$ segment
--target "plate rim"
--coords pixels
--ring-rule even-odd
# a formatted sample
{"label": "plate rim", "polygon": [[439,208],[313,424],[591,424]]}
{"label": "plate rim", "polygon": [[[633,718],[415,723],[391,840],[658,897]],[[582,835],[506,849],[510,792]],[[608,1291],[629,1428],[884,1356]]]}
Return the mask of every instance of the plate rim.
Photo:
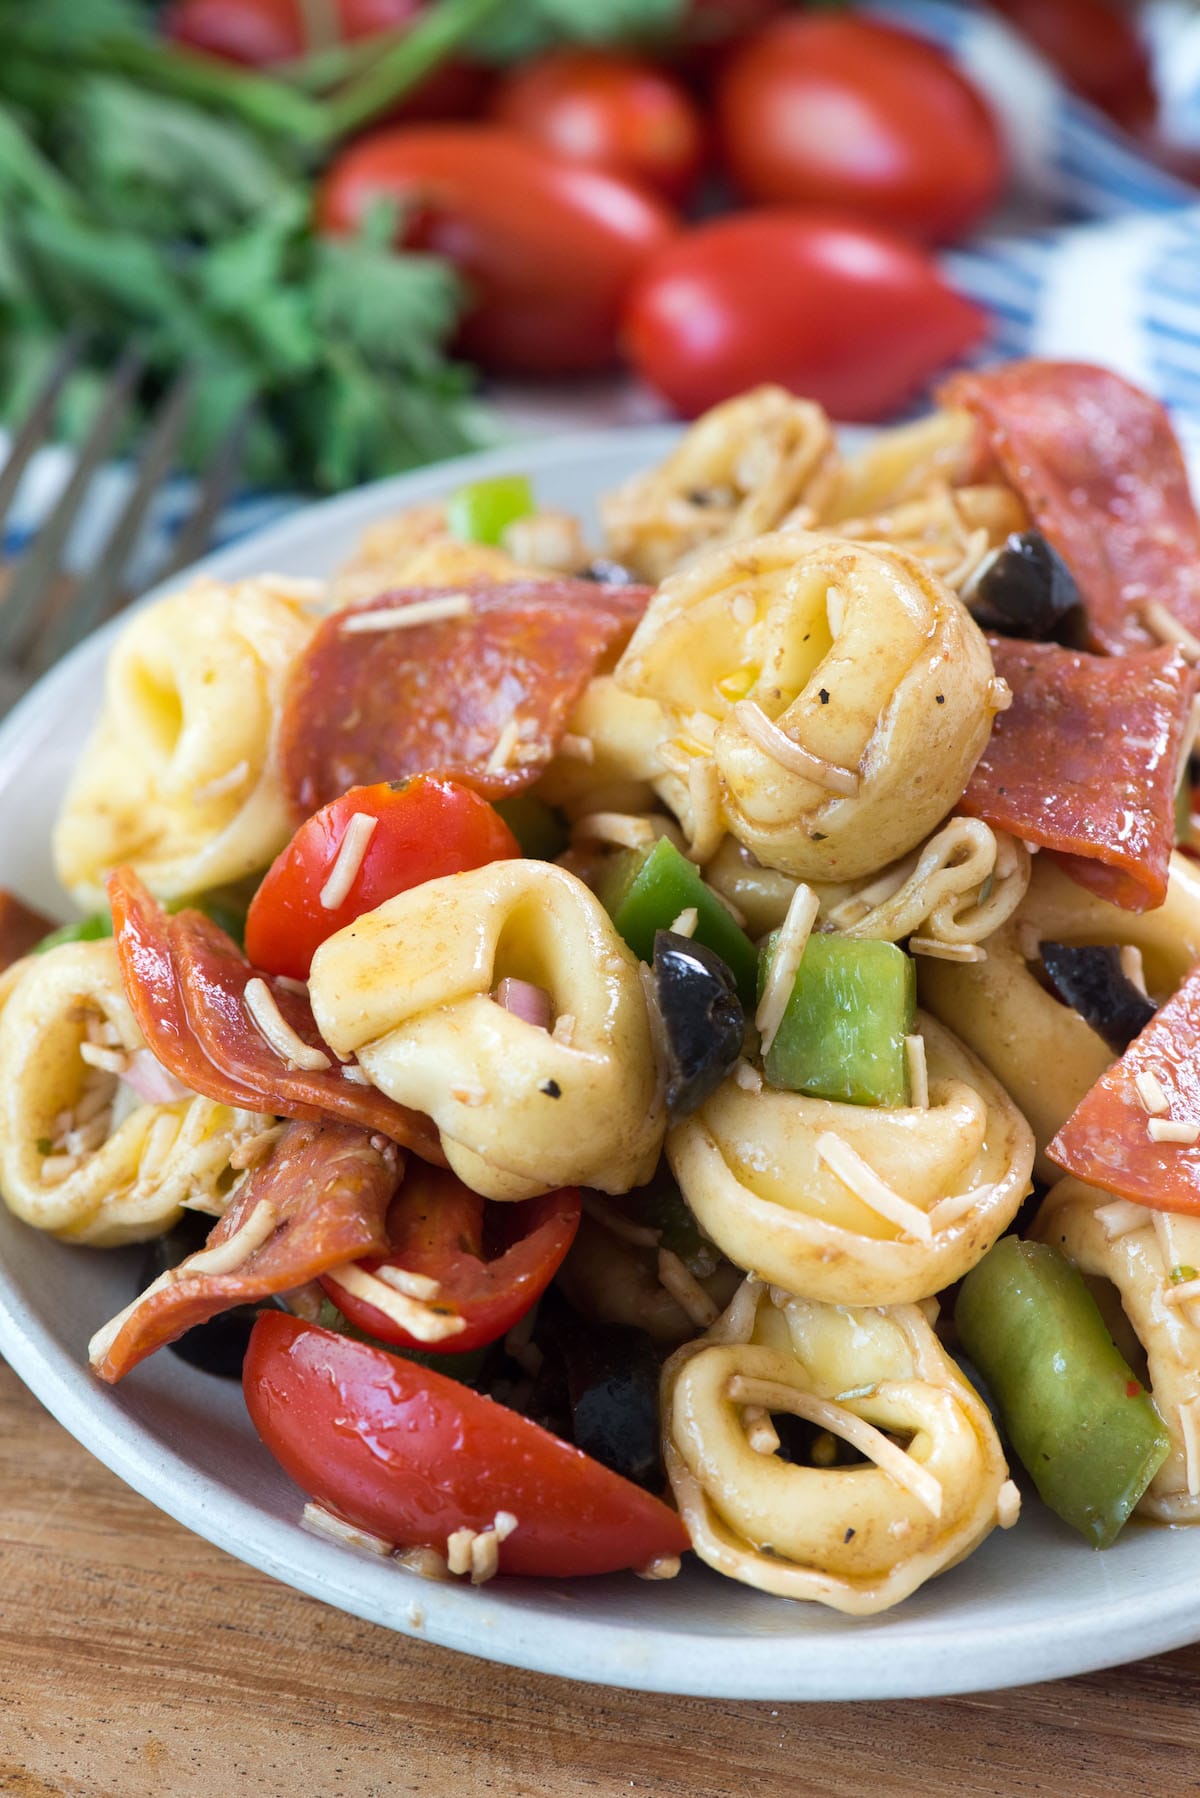
{"label": "plate rim", "polygon": [[[751,1636],[649,1626],[639,1619],[633,1587],[628,1622],[571,1614],[568,1604],[550,1628],[544,1615],[504,1605],[504,1583],[475,1589],[455,1583],[429,1584],[393,1565],[387,1575],[404,1583],[386,1592],[379,1562],[308,1533],[297,1560],[296,1525],[271,1516],[237,1489],[196,1469],[118,1408],[88,1403],[98,1395],[89,1375],[41,1323],[0,1265],[0,1351],[18,1376],[74,1439],[147,1500],[204,1539],[269,1576],[363,1620],[500,1664],[621,1689],[725,1699],[789,1702],[931,1697],[999,1689],[1081,1674],[1180,1647],[1200,1636],[1200,1574],[1174,1573],[1148,1596],[1138,1590],[1106,1603],[1101,1630],[1096,1598],[1059,1612],[1052,1623],[982,1621],[923,1634],[904,1650],[902,1606],[893,1637],[856,1633],[854,1619],[838,1634],[804,1631],[805,1606],[797,1611],[797,1630]],[[267,573],[272,554],[301,528],[324,521],[351,528],[397,507],[439,495],[464,478],[511,470],[515,459],[531,474],[628,448],[630,461],[658,456],[680,437],[679,425],[650,425],[575,432],[488,448],[307,504],[211,553],[148,591],[136,604],[147,605],[195,577],[240,578],[248,554]],[[0,724],[0,789],[25,735],[54,714],[80,666],[100,659],[129,614],[125,612],[88,638],[32,688]],[[586,1582],[552,1583],[574,1594],[586,1594]]]}

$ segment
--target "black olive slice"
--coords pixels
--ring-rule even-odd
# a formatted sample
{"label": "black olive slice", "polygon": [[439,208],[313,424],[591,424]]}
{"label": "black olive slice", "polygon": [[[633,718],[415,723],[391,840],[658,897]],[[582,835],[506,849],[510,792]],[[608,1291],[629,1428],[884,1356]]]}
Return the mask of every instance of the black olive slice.
{"label": "black olive slice", "polygon": [[719,1086],[741,1054],[745,1031],[745,1018],[733,975],[724,960],[703,944],[669,931],[657,930],[654,943],[653,974],[654,995],[662,1026],[662,1040],[667,1066],[666,1103],[669,1122],[674,1123],[695,1110]]}
{"label": "black olive slice", "polygon": [[545,1343],[565,1370],[571,1417],[570,1437],[577,1447],[618,1474],[652,1491],[660,1490],[664,1480],[660,1454],[659,1390],[660,1359],[649,1336],[638,1328],[579,1319],[564,1306],[555,1309]]}
{"label": "black olive slice", "polygon": [[1058,997],[1075,1009],[1117,1054],[1121,1054],[1155,1015],[1156,1008],[1121,968],[1119,949],[1113,945],[1070,945],[1045,940],[1039,945],[1043,966]]}
{"label": "black olive slice", "polygon": [[1060,555],[1039,531],[1014,532],[982,565],[963,593],[976,622],[985,630],[1029,640],[1073,641],[1082,615],[1082,598],[1073,576]]}
{"label": "black olive slice", "polygon": [[[261,1310],[274,1304],[269,1300],[255,1304],[233,1307],[192,1328],[168,1345],[172,1352],[192,1366],[221,1377],[239,1379],[251,1331]],[[204,1247],[216,1221],[210,1216],[187,1210],[171,1230],[147,1244],[140,1272],[139,1294],[157,1277]]]}

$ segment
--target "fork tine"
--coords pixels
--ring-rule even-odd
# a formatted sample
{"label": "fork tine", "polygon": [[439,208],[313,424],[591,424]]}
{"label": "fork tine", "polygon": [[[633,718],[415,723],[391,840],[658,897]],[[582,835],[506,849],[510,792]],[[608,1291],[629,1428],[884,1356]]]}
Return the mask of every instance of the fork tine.
{"label": "fork tine", "polygon": [[0,470],[0,532],[2,530],[22,477],[32,457],[49,432],[57,403],[67,380],[79,357],[84,341],[83,329],[77,328],[67,336],[30,409],[13,439],[8,456]]}
{"label": "fork tine", "polygon": [[253,402],[247,404],[235,416],[207,470],[193,510],[180,529],[167,561],[156,577],[156,583],[169,578],[200,557],[207,545],[216,520],[235,481],[242,461],[254,409]]}
{"label": "fork tine", "polygon": [[66,604],[48,617],[28,651],[28,665],[33,673],[41,673],[91,631],[106,614],[132,554],[150,503],[170,470],[183,432],[195,388],[193,375],[186,372],[175,381],[156,414],[139,459],[135,483],[94,567],[79,581]]}
{"label": "fork tine", "polygon": [[61,554],[95,471],[109,453],[143,366],[140,355],[129,350],[122,358],[77,457],[70,479],[54,510],[37,535],[32,547],[17,567],[7,593],[0,605],[0,654],[19,658],[28,627],[59,565]]}

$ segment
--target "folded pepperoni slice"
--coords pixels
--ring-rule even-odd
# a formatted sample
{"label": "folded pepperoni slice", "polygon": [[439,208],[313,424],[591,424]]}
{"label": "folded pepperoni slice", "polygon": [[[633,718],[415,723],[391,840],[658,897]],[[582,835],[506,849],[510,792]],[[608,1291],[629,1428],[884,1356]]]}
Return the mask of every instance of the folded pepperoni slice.
{"label": "folded pepperoni slice", "polygon": [[112,1384],[155,1350],[225,1310],[291,1290],[364,1255],[387,1253],[386,1213],[401,1177],[402,1159],[394,1144],[359,1126],[332,1122],[290,1124],[266,1160],[248,1176],[202,1250],[156,1280],[129,1308],[98,1333],[89,1348],[90,1362],[100,1378]]}
{"label": "folded pepperoni slice", "polygon": [[1200,526],[1179,444],[1162,404],[1110,371],[1082,363],[1034,360],[953,375],[938,391],[942,404],[967,408],[979,420],[996,460],[1038,527],[1067,562],[1084,598],[1091,647],[1114,655],[1147,648],[1165,639],[1179,641],[1175,627],[1200,639]]}
{"label": "folded pepperoni slice", "polygon": [[[285,785],[299,813],[306,816],[353,786],[433,771],[477,774],[474,785],[489,798],[531,785],[553,757],[588,678],[618,656],[647,604],[650,589],[565,579],[474,585],[460,589],[409,588],[391,591],[325,619],[292,669],[281,720],[280,753]],[[405,622],[410,610],[423,622]]]}
{"label": "folded pepperoni slice", "polygon": [[1174,839],[1174,798],[1197,679],[1176,651],[1165,648],[1117,659],[1068,650],[1056,645],[988,637],[995,668],[1013,690],[1013,706],[997,717],[988,743],[960,803],[960,810],[1027,841],[1058,852],[1063,870],[1099,896],[1134,912],[1156,907],[1165,900],[1169,858]]}
{"label": "folded pepperoni slice", "polygon": [[[1196,968],[1124,1053],[1093,1086],[1047,1148],[1048,1157],[1084,1181],[1151,1208],[1200,1214],[1200,968]],[[1159,1108],[1165,1099],[1168,1111],[1151,1113],[1147,1099]]]}
{"label": "folded pepperoni slice", "polygon": [[55,928],[54,921],[26,904],[6,889],[0,887],[0,972],[25,955],[44,937]]}
{"label": "folded pepperoni slice", "polygon": [[[158,1060],[191,1090],[224,1103],[295,1119],[344,1119],[413,1148],[428,1160],[445,1164],[431,1120],[398,1104],[373,1087],[348,1079],[334,1052],[321,1040],[305,993],[291,984],[257,972],[222,929],[201,913],[187,910],[168,916],[129,868],[112,874],[108,887],[124,987],[142,1032]],[[253,1013],[266,1019],[267,1035]]]}

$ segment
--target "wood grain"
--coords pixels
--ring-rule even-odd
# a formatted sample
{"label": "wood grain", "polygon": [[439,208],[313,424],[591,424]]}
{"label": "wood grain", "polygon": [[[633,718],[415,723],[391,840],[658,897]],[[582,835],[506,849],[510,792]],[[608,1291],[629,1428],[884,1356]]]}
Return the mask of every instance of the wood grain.
{"label": "wood grain", "polygon": [[643,1793],[672,1798],[860,1798],[863,1793],[950,1798],[1052,1793],[1058,1798],[1148,1798],[1200,1791],[1200,1646],[1110,1673],[1015,1692],[913,1703],[795,1706],[675,1699],[607,1691],[486,1665],[357,1621],[280,1586],[191,1535],[130,1491],[67,1436],[0,1364],[0,1793],[17,1798],[220,1798],[245,1792],[264,1798],[483,1798],[576,1798]]}

